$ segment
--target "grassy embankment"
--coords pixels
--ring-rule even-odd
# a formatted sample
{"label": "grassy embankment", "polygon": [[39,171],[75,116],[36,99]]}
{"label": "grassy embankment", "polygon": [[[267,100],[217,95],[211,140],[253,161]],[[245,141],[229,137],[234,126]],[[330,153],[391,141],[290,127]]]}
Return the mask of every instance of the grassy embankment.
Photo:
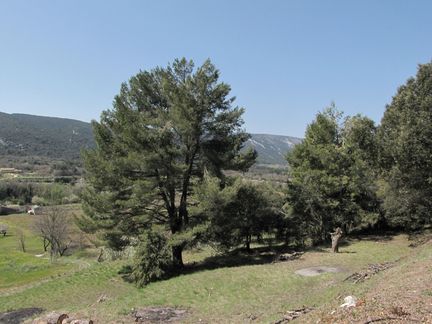
{"label": "grassy embankment", "polygon": [[[140,289],[122,279],[118,272],[123,263],[119,262],[96,263],[93,258],[66,257],[56,264],[50,264],[48,260],[36,258],[34,254],[41,253],[41,243],[28,231],[28,253],[20,252],[13,228],[29,226],[29,217],[17,215],[0,218],[0,222],[9,223],[11,231],[10,236],[0,238],[0,312],[25,307],[41,307],[48,310],[61,310],[90,317],[101,323],[131,321],[127,316],[133,308],[151,305],[175,306],[188,309],[188,316],[185,322],[196,322],[201,319],[205,322],[246,322],[251,321],[267,323],[282,317],[286,311],[305,305],[319,307],[324,304],[340,303],[341,297],[352,294],[360,296],[369,290],[379,280],[380,274],[362,284],[356,285],[343,281],[348,275],[363,268],[369,264],[396,260],[412,253],[407,237],[403,235],[393,237],[383,240],[373,238],[349,241],[347,245],[341,248],[341,253],[333,254],[326,248],[308,251],[301,259],[287,262],[271,263],[268,255],[258,253],[249,257],[230,257],[231,267],[226,266],[224,258],[212,257],[219,260],[219,267],[207,262],[185,274],[166,280],[153,283],[144,288]],[[335,266],[343,268],[344,272],[323,274],[315,277],[302,277],[293,272],[298,269],[318,265]],[[184,257],[188,262],[198,262],[210,257],[215,253],[211,249],[196,251],[188,251]],[[98,297],[104,294],[107,298],[106,302],[96,303]],[[85,268],[79,266],[85,263]]]}

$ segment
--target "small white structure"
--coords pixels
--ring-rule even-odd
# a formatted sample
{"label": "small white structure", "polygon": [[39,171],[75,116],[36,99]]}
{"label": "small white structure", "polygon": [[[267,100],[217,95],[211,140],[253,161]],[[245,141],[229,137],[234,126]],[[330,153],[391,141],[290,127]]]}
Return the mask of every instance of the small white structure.
{"label": "small white structure", "polygon": [[27,211],[28,215],[35,215],[35,211],[40,208],[38,205],[34,205],[36,206],[29,207],[29,209]]}

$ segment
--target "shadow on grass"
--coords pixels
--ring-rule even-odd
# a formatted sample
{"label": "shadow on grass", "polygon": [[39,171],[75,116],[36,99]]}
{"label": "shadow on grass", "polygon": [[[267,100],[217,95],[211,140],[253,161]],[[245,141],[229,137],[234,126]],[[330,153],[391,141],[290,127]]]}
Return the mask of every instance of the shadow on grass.
{"label": "shadow on grass", "polygon": [[25,319],[33,316],[39,314],[45,310],[41,308],[21,308],[23,309],[12,310],[8,312],[0,313],[0,323],[9,324],[18,324],[23,323]]}
{"label": "shadow on grass", "polygon": [[[208,257],[201,261],[186,264],[182,269],[176,270],[171,269],[167,271],[161,280],[166,280],[180,275],[191,274],[202,271],[236,267],[251,265],[257,265],[268,264],[277,261],[279,254],[290,253],[300,250],[280,245],[282,246],[268,246],[252,248],[250,252],[249,252],[242,248],[240,248],[230,252],[214,256]],[[119,273],[125,281],[133,282],[132,275],[132,268],[129,266],[124,266],[119,272]],[[290,262],[288,261],[278,261],[279,262]]]}
{"label": "shadow on grass", "polygon": [[[332,253],[330,249],[331,243],[328,242],[323,244],[302,249],[295,249],[292,247],[282,245],[270,246],[265,246],[253,248],[248,253],[245,249],[241,248],[224,254],[208,257],[201,261],[187,264],[181,269],[177,270],[168,270],[160,280],[166,280],[180,275],[191,274],[202,271],[253,265],[261,265],[276,262],[290,262],[288,261],[279,261],[278,256],[285,253],[291,253],[295,251],[326,253]],[[393,234],[384,235],[360,235],[346,238],[338,245],[343,249],[360,240],[385,242],[393,240]],[[119,273],[123,279],[129,282],[133,281],[131,276],[132,268],[125,265]],[[341,254],[355,254],[355,251],[347,251],[342,249],[338,252]]]}
{"label": "shadow on grass", "polygon": [[364,241],[384,242],[392,241],[394,238],[394,237],[396,234],[391,233],[393,234],[373,235],[368,235],[354,236],[353,239]]}

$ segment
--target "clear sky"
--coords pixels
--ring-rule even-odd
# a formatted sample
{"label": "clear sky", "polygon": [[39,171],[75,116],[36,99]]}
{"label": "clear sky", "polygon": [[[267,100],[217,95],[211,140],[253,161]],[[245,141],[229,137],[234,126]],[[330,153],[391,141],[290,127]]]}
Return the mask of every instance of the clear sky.
{"label": "clear sky", "polygon": [[220,70],[223,80],[232,85],[232,94],[237,97],[237,104],[246,108],[245,127],[250,132],[303,136],[305,128],[317,112],[334,101],[339,108],[348,114],[362,113],[379,122],[398,86],[416,73],[417,64],[430,62],[432,58],[432,1],[410,0],[304,1],[200,0],[114,1],[102,0],[38,1],[0,0],[0,111],[64,117],[88,121],[99,118],[101,111],[111,107],[112,99],[118,92],[121,83],[140,70],[150,69],[158,65],[164,66],[175,58],[184,56],[200,64],[209,57]]}

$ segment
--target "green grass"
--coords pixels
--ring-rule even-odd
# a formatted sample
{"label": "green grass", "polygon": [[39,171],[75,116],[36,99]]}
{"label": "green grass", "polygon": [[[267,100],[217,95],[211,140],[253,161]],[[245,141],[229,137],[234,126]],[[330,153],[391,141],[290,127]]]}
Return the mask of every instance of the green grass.
{"label": "green grass", "polygon": [[[11,289],[17,289],[27,285],[30,285],[59,276],[61,274],[65,274],[80,267],[75,258],[61,258],[55,262],[50,262],[48,254],[43,257],[36,257],[36,255],[44,254],[42,240],[34,234],[31,228],[34,216],[19,214],[16,215],[0,216],[0,223],[8,225],[8,232],[6,236],[0,235],[0,295],[6,293]],[[22,252],[19,242],[19,231],[23,232],[25,239],[25,246],[26,252]]]}
{"label": "green grass", "polygon": [[[55,265],[53,269],[46,263],[42,277],[48,280],[36,285],[27,287],[2,297],[0,292],[0,311],[25,307],[41,307],[51,310],[60,310],[78,313],[95,319],[99,322],[114,322],[119,320],[133,308],[154,305],[176,306],[189,309],[188,322],[196,322],[202,319],[207,322],[229,323],[238,322],[247,322],[251,316],[256,317],[256,321],[267,323],[282,317],[287,310],[302,306],[319,306],[340,295],[353,294],[367,288],[370,283],[355,286],[342,280],[351,273],[360,270],[368,264],[396,260],[408,254],[410,250],[406,236],[396,236],[389,240],[379,241],[368,239],[351,241],[349,245],[342,247],[340,254],[333,254],[327,249],[309,251],[299,260],[289,262],[254,264],[254,257],[250,257],[250,265],[243,265],[224,267],[223,257],[218,259],[220,267],[214,269],[201,267],[202,270],[188,273],[166,280],[153,283],[141,289],[123,280],[118,273],[124,262],[91,263],[87,268],[59,276],[47,274],[51,271],[56,271],[64,265]],[[332,274],[325,274],[315,277],[302,277],[294,273],[296,269],[318,265],[336,266],[344,268],[345,272]],[[187,252],[184,259],[189,262],[196,262],[215,254],[209,249]],[[104,293],[109,299],[102,303],[96,303],[98,297]],[[234,255],[225,264],[235,264]],[[244,256],[236,261],[240,264],[248,258]],[[262,263],[259,259],[256,255],[257,263]],[[29,270],[37,276],[37,271]]]}

